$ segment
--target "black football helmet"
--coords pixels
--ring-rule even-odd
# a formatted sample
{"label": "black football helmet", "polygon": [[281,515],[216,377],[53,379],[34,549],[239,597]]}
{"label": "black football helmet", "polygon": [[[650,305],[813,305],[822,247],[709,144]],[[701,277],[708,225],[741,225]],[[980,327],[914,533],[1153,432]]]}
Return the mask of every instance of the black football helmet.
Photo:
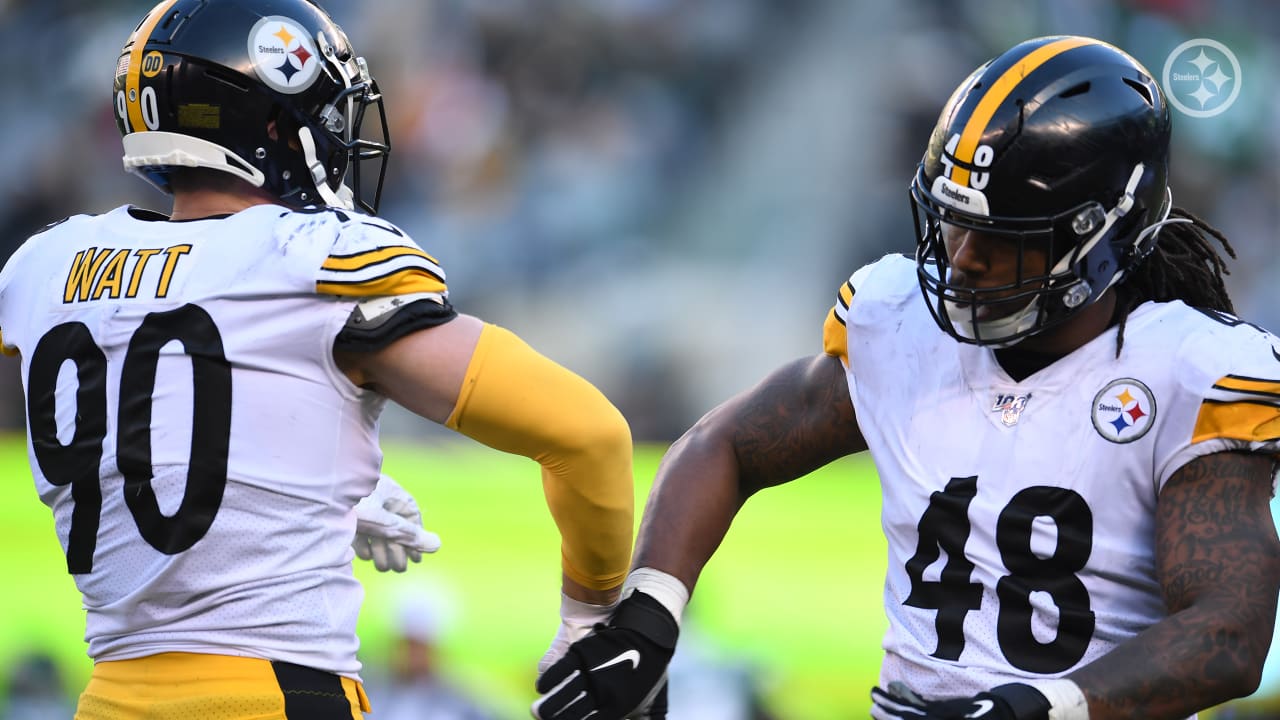
{"label": "black football helmet", "polygon": [[[1001,347],[1067,320],[1118,282],[1155,247],[1158,228],[1166,222],[1171,200],[1167,186],[1170,115],[1160,87],[1145,68],[1126,53],[1106,43],[1083,37],[1058,36],[1026,40],[978,68],[959,86],[945,106],[909,189],[917,233],[916,256],[919,282],[928,307],[941,328],[961,342]],[[952,270],[943,241],[944,223],[1001,237],[1018,244],[1018,279],[1000,287],[973,289],[952,282]],[[1048,267],[1026,267],[1021,259],[1033,242],[1048,253]]]}
{"label": "black football helmet", "polygon": [[[169,173],[173,167],[204,167],[226,172],[266,189],[290,206],[326,205],[351,208],[355,203],[368,213],[377,213],[390,145],[381,96],[363,58],[355,55],[345,34],[322,9],[307,0],[163,0],[148,13],[126,42],[117,64],[114,87],[117,125],[123,136],[124,166],[169,194]],[[369,139],[361,136],[369,109],[376,113]],[[376,169],[361,171],[361,163],[371,161]]]}

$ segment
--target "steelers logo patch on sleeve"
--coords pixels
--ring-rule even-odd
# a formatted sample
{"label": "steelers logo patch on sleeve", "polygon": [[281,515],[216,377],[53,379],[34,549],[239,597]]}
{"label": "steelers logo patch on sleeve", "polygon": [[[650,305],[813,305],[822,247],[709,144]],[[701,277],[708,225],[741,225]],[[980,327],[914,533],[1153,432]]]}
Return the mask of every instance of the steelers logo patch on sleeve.
{"label": "steelers logo patch on sleeve", "polygon": [[1150,430],[1156,416],[1156,401],[1150,389],[1140,381],[1130,378],[1122,378],[1111,381],[1094,396],[1091,413],[1093,425],[1098,433],[1109,442],[1124,444],[1138,440]]}

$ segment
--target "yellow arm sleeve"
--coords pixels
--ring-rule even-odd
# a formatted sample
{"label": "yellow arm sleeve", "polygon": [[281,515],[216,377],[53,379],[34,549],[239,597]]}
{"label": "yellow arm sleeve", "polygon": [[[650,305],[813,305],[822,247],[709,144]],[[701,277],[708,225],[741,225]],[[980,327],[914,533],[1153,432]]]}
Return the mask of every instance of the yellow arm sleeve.
{"label": "yellow arm sleeve", "polygon": [[628,569],[632,544],[634,506],[632,444],[629,426],[619,411],[590,383],[533,350],[514,333],[486,323],[470,361],[456,405],[445,425],[492,448],[532,458],[542,466],[544,495],[562,538],[562,568],[567,577],[590,589],[607,590],[621,585]]}

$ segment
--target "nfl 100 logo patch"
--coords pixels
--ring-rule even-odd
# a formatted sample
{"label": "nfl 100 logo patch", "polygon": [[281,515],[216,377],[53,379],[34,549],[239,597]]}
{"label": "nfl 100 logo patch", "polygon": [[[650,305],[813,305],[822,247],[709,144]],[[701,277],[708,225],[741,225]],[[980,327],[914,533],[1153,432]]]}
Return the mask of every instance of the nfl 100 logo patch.
{"label": "nfl 100 logo patch", "polygon": [[1145,435],[1153,425],[1156,414],[1156,401],[1150,389],[1140,381],[1130,378],[1122,378],[1110,382],[1094,396],[1091,410],[1092,422],[1097,432],[1108,441],[1121,444],[1136,441]]}
{"label": "nfl 100 logo patch", "polygon": [[996,397],[990,412],[1000,413],[1000,419],[1003,425],[1011,427],[1017,424],[1023,411],[1031,397],[1031,393],[1021,394],[1011,394],[999,393]]}

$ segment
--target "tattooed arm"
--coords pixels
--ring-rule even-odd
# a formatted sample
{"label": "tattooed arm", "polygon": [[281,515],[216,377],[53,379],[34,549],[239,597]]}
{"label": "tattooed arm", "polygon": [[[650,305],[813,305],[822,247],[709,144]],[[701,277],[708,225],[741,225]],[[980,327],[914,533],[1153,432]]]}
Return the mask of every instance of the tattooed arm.
{"label": "tattooed arm", "polygon": [[671,447],[663,459],[649,497],[638,538],[634,566],[654,568],[672,574],[692,590],[700,572],[723,539],[740,506],[757,490],[793,480],[838,458],[867,448],[856,423],[843,366],[836,357],[820,355],[786,364],[753,387],[712,410]]}
{"label": "tattooed arm", "polygon": [[1198,458],[1177,471],[1160,494],[1157,512],[1157,570],[1169,616],[1128,642],[1070,675],[1087,696],[1091,720],[1154,718],[1185,718],[1197,711],[1255,691],[1271,639],[1280,583],[1280,546],[1269,507],[1273,462],[1269,457],[1223,452]]}

